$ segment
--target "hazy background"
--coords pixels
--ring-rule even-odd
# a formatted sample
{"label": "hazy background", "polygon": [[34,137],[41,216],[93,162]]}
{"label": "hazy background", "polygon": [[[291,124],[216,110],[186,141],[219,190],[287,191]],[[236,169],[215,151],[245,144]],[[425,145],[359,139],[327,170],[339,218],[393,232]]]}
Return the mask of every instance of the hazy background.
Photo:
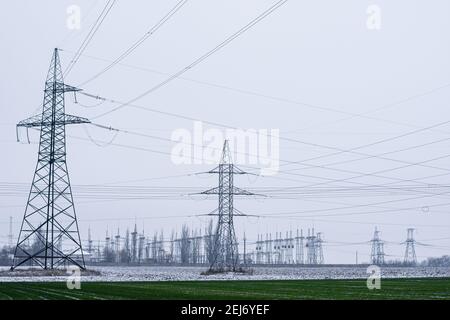
{"label": "hazy background", "polygon": [[[450,1],[423,1],[300,1],[291,1],[225,48],[183,76],[191,79],[304,103],[282,101],[179,79],[136,102],[140,105],[242,128],[279,128],[282,136],[318,145],[349,149],[450,120],[450,42]],[[266,217],[235,218],[236,233],[240,238],[245,231],[251,243],[258,233],[314,228],[323,233],[325,262],[354,262],[355,250],[359,251],[360,261],[368,261],[370,245],[347,245],[370,240],[376,225],[382,232],[382,239],[392,242],[384,247],[389,259],[403,258],[404,247],[396,243],[404,241],[407,227],[417,228],[416,239],[434,246],[416,248],[418,259],[450,253],[449,220],[450,139],[385,156],[414,163],[442,157],[423,166],[412,166],[379,174],[386,178],[367,176],[354,179],[355,174],[324,168],[332,168],[368,174],[402,166],[402,163],[374,158],[342,164],[331,163],[364,157],[347,153],[307,162],[320,168],[310,168],[300,165],[286,166],[283,170],[300,169],[289,174],[281,172],[274,178],[236,177],[236,186],[275,196],[264,199],[235,199],[235,206],[242,212]],[[114,134],[93,127],[73,126],[68,129],[68,162],[82,238],[86,239],[89,226],[95,239],[104,239],[106,229],[123,231],[135,223],[148,234],[164,229],[167,238],[172,228],[179,229],[183,223],[204,228],[208,217],[187,217],[212,211],[217,205],[216,197],[178,196],[177,192],[190,193],[217,186],[216,176],[190,176],[160,179],[153,178],[202,172],[212,167],[203,165],[175,166],[168,155],[110,145],[101,148],[91,141],[110,141]],[[60,47],[63,66],[68,64],[103,7],[105,1],[17,1],[2,2],[0,10],[0,71],[0,145],[0,242],[6,243],[9,215],[14,219],[14,235],[17,236],[37,158],[38,133],[30,130],[31,145],[27,145],[22,131],[22,144],[16,142],[15,123],[37,112],[42,103],[44,83],[53,48]],[[173,18],[122,63],[133,66],[117,66],[83,88],[89,92],[124,102],[167,78],[157,72],[172,73],[187,65],[222,41],[271,5],[274,0],[190,0]],[[69,85],[79,85],[109,64],[101,59],[114,60],[174,6],[175,0],[136,1],[118,1],[89,46],[81,59],[66,80]],[[177,128],[192,129],[193,122],[126,107],[95,122],[166,138]],[[358,150],[370,156],[430,143],[450,136],[450,124]],[[164,199],[153,194],[135,199],[120,199],[117,195],[77,193],[77,186],[106,185],[118,186],[119,192],[130,192],[123,186],[142,186],[169,191],[171,197]],[[331,149],[281,140],[281,160],[299,161],[336,152]],[[170,153],[173,144],[119,133],[113,143]],[[73,104],[73,95],[66,95],[66,112],[89,118],[114,108],[109,102],[89,109]],[[82,10],[82,30],[73,32],[66,28],[67,6],[78,4]],[[381,7],[381,30],[369,30],[366,26],[368,5]],[[395,183],[397,179],[413,180],[397,182],[400,192],[389,194],[360,189],[362,184],[377,185]],[[270,191],[287,187],[324,188],[312,194],[277,195]],[[409,186],[423,188],[438,195],[412,200],[406,199],[425,195]],[[94,107],[98,102],[79,95],[79,103]],[[326,179],[350,179],[343,182],[331,182]],[[334,189],[343,187],[348,189],[345,194]],[[9,190],[7,183],[21,184]],[[371,213],[391,209],[400,211]],[[356,206],[343,210],[329,209]],[[367,114],[356,118],[350,114]]]}

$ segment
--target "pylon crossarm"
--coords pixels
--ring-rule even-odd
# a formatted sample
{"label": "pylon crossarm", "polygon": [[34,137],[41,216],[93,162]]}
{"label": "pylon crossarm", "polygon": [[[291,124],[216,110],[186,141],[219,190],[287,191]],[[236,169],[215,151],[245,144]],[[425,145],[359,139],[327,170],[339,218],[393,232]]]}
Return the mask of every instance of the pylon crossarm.
{"label": "pylon crossarm", "polygon": [[[223,173],[231,173],[235,175],[255,175],[257,174],[249,173],[240,169],[233,165],[225,164],[223,164],[205,173],[210,174],[219,174],[223,171],[220,171],[220,166],[224,166]],[[231,167],[231,170],[228,169],[228,167]]]}
{"label": "pylon crossarm", "polygon": [[207,214],[202,214],[198,216],[214,216],[218,215],[218,208],[215,209],[209,213]]}
{"label": "pylon crossarm", "polygon": [[83,124],[88,124],[92,122],[89,119],[71,115],[66,114],[64,120],[56,120],[54,123],[50,121],[43,121],[42,119],[42,115],[36,115],[22,121],[17,124],[17,127],[34,128],[36,127],[49,126],[53,124],[56,125],[60,125]]}
{"label": "pylon crossarm", "polygon": [[236,187],[233,186],[233,187],[232,191],[233,195],[245,195],[247,196],[258,195],[256,194],[243,189]]}
{"label": "pylon crossarm", "polygon": [[202,192],[200,193],[198,194],[211,195],[219,194],[220,190],[218,187],[216,187]]}
{"label": "pylon crossarm", "polygon": [[[230,194],[236,195],[255,196],[265,196],[263,195],[259,195],[237,187],[233,187]],[[210,189],[197,194],[211,195],[215,195],[224,193],[223,192],[219,187],[215,187],[215,188]],[[229,192],[227,191],[226,191],[227,193]]]}
{"label": "pylon crossarm", "polygon": [[71,86],[64,83],[60,81],[54,81],[54,79],[50,79],[49,81],[46,81],[46,88],[45,93],[46,93],[50,94],[54,92],[59,93],[74,92],[78,92],[82,91],[82,89]]}

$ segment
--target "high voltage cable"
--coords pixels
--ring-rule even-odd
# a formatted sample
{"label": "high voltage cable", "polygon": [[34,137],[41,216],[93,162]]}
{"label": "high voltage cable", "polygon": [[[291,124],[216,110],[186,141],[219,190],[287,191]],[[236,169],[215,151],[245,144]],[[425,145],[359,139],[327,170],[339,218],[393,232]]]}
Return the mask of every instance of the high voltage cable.
{"label": "high voltage cable", "polygon": [[[363,114],[352,113],[347,111],[343,111],[335,108],[299,101],[292,99],[266,94],[244,89],[229,86],[185,77],[179,77],[178,79],[202,85],[221,89],[262,98],[292,104],[300,105],[319,110],[347,114],[356,117],[360,117],[383,122],[391,123],[399,125],[418,128],[417,125],[380,118],[374,117],[368,117]],[[405,98],[388,104],[391,107],[414,99],[418,97],[422,97],[443,89],[450,87],[450,84],[445,84],[428,91]],[[171,74],[139,66],[121,63],[118,63],[118,65],[133,69],[154,73],[156,74],[169,76]],[[106,62],[113,63],[112,60],[97,57],[90,55],[83,55],[83,57]],[[71,52],[67,50],[60,50],[62,51]]]}
{"label": "high voltage cable", "polygon": [[132,99],[127,102],[120,105],[109,111],[95,117],[92,119],[97,119],[101,117],[105,116],[131,104],[141,99],[151,93],[159,89],[185,73],[193,68],[226,46],[234,40],[239,37],[254,26],[285,4],[289,0],[281,0],[278,1],[246,25],[230,36],[218,45],[197,59],[187,66],[172,75],[162,82],[153,87],[136,97]]}
{"label": "high voltage cable", "polygon": [[[401,169],[404,169],[413,166],[438,160],[444,159],[450,157],[450,155],[443,155],[445,156],[441,156],[416,163],[388,169],[386,169],[370,173],[366,173],[351,177],[342,179],[332,179],[328,182],[316,183],[308,185],[305,187],[310,187],[322,185],[331,183],[336,182],[346,182],[346,181],[350,182],[350,180],[356,179],[369,176],[380,177],[378,174],[383,173],[394,171]],[[409,182],[415,181],[419,183],[421,183],[425,185],[428,185],[428,183],[422,182],[417,181],[413,179],[400,179],[392,178],[392,180],[396,180],[400,181]]]}
{"label": "high voltage cable", "polygon": [[[354,154],[371,158],[379,158],[377,155],[375,155],[354,151],[357,149],[362,149],[367,145],[365,145],[354,148],[355,150],[350,149],[347,150],[336,147],[324,145],[316,143],[312,143],[300,140],[283,137],[279,137],[279,139],[284,141],[293,142],[320,148],[327,149],[337,150],[338,152],[321,156],[321,158],[334,155],[346,153]],[[200,121],[215,126],[232,129],[239,129],[239,128],[210,121],[203,120],[170,112],[162,111],[155,109],[132,104],[128,104],[127,106],[142,110],[179,118],[192,121]],[[442,122],[429,127],[417,130],[387,139],[383,139],[384,142],[395,140],[408,135],[444,125],[450,123],[450,120],[445,122]],[[406,161],[392,158],[380,157],[380,159],[411,165],[421,165],[421,163],[413,163]],[[97,99],[108,101],[115,104],[122,102],[86,93],[81,92],[81,94]],[[321,167],[303,163],[299,161],[283,161],[287,163],[304,165],[312,167]],[[382,143],[381,141],[370,143],[372,145]],[[270,134],[267,134],[268,137],[277,138]],[[313,159],[300,160],[303,161],[309,161]],[[334,171],[338,169],[330,169]]]}
{"label": "high voltage cable", "polygon": [[77,86],[79,87],[83,86],[92,81],[96,79],[105,73],[119,63],[128,56],[147,40],[150,37],[157,31],[176,13],[189,1],[187,0],[181,0],[160,20],[147,32],[137,41],[121,55],[109,65],[93,76],[79,85]]}
{"label": "high voltage cable", "polygon": [[[82,22],[86,21],[93,11],[93,10],[97,5],[99,0],[95,0],[91,5],[87,11],[87,13],[82,15],[81,22]],[[71,33],[70,31],[61,42],[60,44],[63,45],[69,38],[73,38],[74,33],[73,31],[75,30],[71,30]],[[79,35],[79,33],[76,34]]]}
{"label": "high voltage cable", "polygon": [[[389,142],[403,138],[412,135],[448,124],[450,123],[450,121],[445,121],[433,125],[415,130],[396,136],[384,139],[374,142],[345,150],[338,150],[340,151],[335,153],[319,156],[312,158],[297,161],[298,164],[308,161],[316,160],[344,153],[351,153],[360,154],[354,151],[358,150],[384,143]],[[382,158],[380,159],[393,161],[393,159],[387,158]],[[359,155],[364,155],[363,153]]]}
{"label": "high voltage cable", "polygon": [[[272,214],[264,215],[260,215],[261,217],[276,216],[280,216],[289,217],[288,214],[310,213],[325,212],[329,211],[346,210],[350,209],[363,208],[369,206],[380,204],[397,202],[413,200],[421,199],[427,197],[433,197],[431,196],[420,196],[422,197],[408,198],[410,199],[394,200],[386,201],[375,203],[355,205],[353,206],[333,208],[321,209],[309,210],[301,211],[283,212],[279,212]],[[420,206],[412,206],[414,207],[400,208],[396,208],[379,211],[365,212],[348,213],[336,214],[312,215],[306,216],[299,216],[305,218],[325,217],[356,215],[362,215],[383,213],[387,213],[391,212],[412,210],[419,209],[423,208]],[[446,203],[442,203],[433,205],[429,205],[426,207],[433,208],[431,207],[449,206],[450,202]],[[290,217],[296,217],[295,215]]]}
{"label": "high voltage cable", "polygon": [[[306,186],[313,186],[326,184],[332,182],[340,182],[350,180],[350,178],[344,179],[334,179],[322,177],[314,176],[303,174],[299,174],[288,172],[280,171],[278,172],[290,175],[308,177],[312,178],[317,179],[327,180],[329,182],[317,183]],[[171,153],[162,151],[154,150],[146,148],[140,147],[136,147],[120,144],[115,143],[110,145],[112,145],[132,149],[151,152],[161,154],[167,155],[171,155]],[[399,179],[391,178],[394,180],[411,182],[415,182],[422,183],[413,179]],[[383,170],[387,172],[400,169],[414,165],[412,164],[410,165],[404,166],[391,169]],[[359,185],[368,186],[368,184],[360,183],[351,181],[347,181],[350,183]],[[357,177],[374,175],[373,173],[369,174],[362,174]],[[332,168],[332,170],[338,171],[342,172],[347,170],[336,169]],[[73,137],[77,139],[86,140],[82,138],[78,137]],[[433,161],[437,159],[426,160],[425,162]],[[439,158],[449,157],[450,155],[446,155]],[[254,167],[244,166],[250,168],[255,169],[259,169]],[[321,167],[319,166],[308,165],[314,167]],[[102,127],[110,129],[109,127],[101,126]],[[422,184],[428,185],[426,182]],[[166,138],[159,138],[164,140]],[[289,190],[289,187],[285,188]],[[118,129],[112,129],[115,130],[120,130]]]}
{"label": "high voltage cable", "polygon": [[[113,144],[116,146],[132,149],[136,150],[145,151],[161,154],[167,155],[171,155],[171,153],[167,152],[160,151],[139,147],[135,147],[119,144]],[[308,176],[316,179],[318,178],[331,181],[333,182],[346,180],[347,179],[342,179],[338,180],[334,179],[320,177],[307,175],[288,173],[287,174],[298,176]],[[359,183],[350,181],[350,183],[361,185],[366,185],[368,184]],[[74,138],[82,140],[87,140],[79,137],[74,137]],[[309,186],[320,185],[319,183],[318,183],[314,184]],[[417,182],[419,181],[411,180],[406,180],[409,181],[413,181]],[[391,170],[398,169],[399,168],[395,168]],[[326,184],[327,183],[323,183],[321,184]],[[434,195],[436,194],[430,193]],[[279,172],[282,173],[284,172]]]}
{"label": "high voltage cable", "polygon": [[86,37],[77,51],[75,55],[69,64],[64,72],[64,78],[68,75],[76,64],[87,47],[90,43],[95,35],[115,4],[117,0],[108,0],[105,6]]}
{"label": "high voltage cable", "polygon": [[[339,122],[353,119],[353,118],[362,116],[378,112],[382,110],[388,109],[393,107],[413,100],[428,95],[432,94],[440,90],[450,87],[450,83],[448,83],[441,86],[431,89],[427,91],[416,94],[411,96],[388,104],[374,109],[366,112],[361,113],[345,118],[340,119],[333,121],[328,122],[321,125],[329,125],[334,124]],[[308,127],[304,128],[307,129]]]}
{"label": "high voltage cable", "polygon": [[[415,149],[431,145],[448,141],[450,141],[450,136],[449,138],[445,138],[425,143],[418,145],[413,146],[397,150],[390,151],[379,154],[376,156],[382,156],[395,153],[398,153]],[[365,158],[352,159],[346,160],[330,163],[324,164],[327,166],[345,164],[373,158],[374,157],[363,157]],[[432,166],[426,166],[426,167],[434,169],[441,170],[450,171],[450,169]],[[291,169],[291,171],[301,170],[303,168],[298,168],[300,169]]]}
{"label": "high voltage cable", "polygon": [[[423,128],[406,133],[399,136],[393,137],[379,141],[363,146],[347,150],[342,150],[338,153],[332,155],[349,152],[354,153],[354,150],[360,149],[366,147],[394,140],[420,132],[428,130],[450,123],[450,120],[445,122],[439,123],[429,127]],[[387,158],[381,157],[378,155],[366,155],[366,157],[361,159],[377,158],[404,163],[412,165],[422,165],[419,163],[413,163],[396,159]],[[174,142],[172,140],[159,137],[152,136],[138,133],[129,131],[125,132],[127,133],[137,135],[145,136],[156,139],[162,140],[166,140],[170,142]],[[318,166],[310,165],[302,163],[301,165],[304,165],[317,168],[318,167],[327,169],[332,170],[340,170],[333,168],[326,168],[322,165],[323,166]],[[442,168],[433,166],[423,165],[425,167],[442,170],[450,171],[450,169]],[[290,161],[282,160],[286,163],[283,165],[296,164],[301,164],[297,161]],[[445,141],[450,140],[450,138],[446,139],[442,139],[437,142],[432,142],[422,146]],[[389,152],[389,153],[400,152],[400,151]],[[356,160],[351,160],[348,162],[354,161],[358,161]],[[413,149],[411,148],[405,150]],[[356,154],[361,154],[360,152]],[[309,161],[309,159],[304,161]],[[341,163],[346,163],[345,161]]]}
{"label": "high voltage cable", "polygon": [[[403,199],[405,200],[400,200],[402,201],[411,200],[409,199]],[[436,195],[435,193],[434,195]],[[415,199],[416,199],[416,198],[415,197]]]}
{"label": "high voltage cable", "polygon": [[[325,165],[319,165],[319,166],[307,164],[302,164],[312,168],[318,168],[340,172],[356,174],[360,175],[357,177],[369,176],[373,176],[397,181],[408,182],[412,181],[411,179],[407,179],[393,178],[384,176],[380,176],[372,173],[366,174],[368,173],[361,174],[360,172],[356,172],[351,170],[347,170],[335,168],[330,168]],[[124,130],[105,126],[94,123],[91,125],[97,126],[101,128],[125,133],[164,141],[173,142],[171,139],[156,136],[134,132],[128,130]],[[397,168],[385,170],[384,172],[389,172],[394,170],[401,169],[414,165],[421,165],[419,164],[411,164],[410,165],[398,167]],[[292,161],[282,160],[280,158],[280,162],[290,163]],[[209,146],[207,147],[213,149],[220,151],[221,149]],[[248,153],[236,152],[248,156],[252,155]],[[195,147],[195,143],[185,143],[187,144]],[[437,159],[430,159],[429,162],[436,160]],[[340,181],[347,181],[344,179],[340,179]],[[443,170],[449,171],[450,170],[441,168]],[[326,179],[332,181],[334,179]],[[374,154],[372,157],[376,157]],[[448,157],[447,155],[443,157]]]}

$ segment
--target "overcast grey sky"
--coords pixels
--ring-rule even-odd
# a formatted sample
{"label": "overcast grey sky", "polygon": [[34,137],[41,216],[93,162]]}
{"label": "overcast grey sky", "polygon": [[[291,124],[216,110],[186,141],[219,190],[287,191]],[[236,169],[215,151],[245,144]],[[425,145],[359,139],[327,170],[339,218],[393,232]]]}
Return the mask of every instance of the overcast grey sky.
{"label": "overcast grey sky", "polygon": [[[357,150],[368,155],[383,155],[383,159],[348,153],[330,156],[334,148],[346,150],[404,134],[450,120],[450,42],[450,2],[445,0],[421,1],[383,1],[379,0],[307,1],[290,0],[278,10],[214,55],[178,79],[136,102],[142,106],[236,127],[281,130],[280,160],[299,161],[325,155],[329,156],[296,165],[281,167],[284,171],[271,178],[237,177],[236,186],[259,192],[267,191],[275,197],[236,199],[235,206],[244,213],[271,217],[235,218],[238,237],[245,231],[251,242],[258,233],[277,232],[313,227],[324,233],[326,262],[353,262],[356,249],[362,262],[368,260],[370,244],[343,246],[337,242],[360,242],[370,240],[376,225],[381,231],[389,258],[401,258],[405,248],[397,244],[405,239],[407,226],[416,228],[418,240],[435,246],[417,248],[417,257],[438,256],[450,253],[450,239],[432,240],[449,237],[450,184],[450,124],[444,125]],[[216,197],[180,196],[175,194],[195,192],[217,186],[217,176],[198,176],[158,179],[153,178],[195,173],[211,169],[210,165],[174,165],[168,155],[116,146],[130,146],[170,153],[173,143],[119,133],[112,145],[98,146],[99,141],[110,141],[114,134],[98,128],[80,126],[68,128],[68,163],[82,237],[86,239],[89,225],[95,238],[103,238],[106,228],[123,230],[137,222],[140,229],[144,226],[147,234],[164,229],[166,234],[185,223],[193,227],[204,227],[208,218],[188,216],[211,212],[217,205]],[[60,47],[63,66],[67,66],[107,1],[16,0],[2,3],[0,14],[1,63],[0,96],[0,142],[2,149],[0,162],[0,241],[5,243],[9,216],[13,216],[15,236],[22,218],[37,156],[38,133],[30,131],[31,145],[16,142],[15,123],[37,112],[42,103],[44,83],[53,48]],[[273,4],[275,0],[190,0],[177,14],[123,62],[82,88],[87,92],[126,102],[164,80],[171,74],[188,65]],[[119,0],[66,80],[66,84],[77,85],[93,76],[135,42],[175,5],[176,0],[126,1]],[[192,121],[131,108],[124,108],[95,121],[106,125],[170,139],[173,130],[183,128],[192,130]],[[98,199],[97,194],[76,193],[86,185],[110,185],[151,188],[170,191],[170,199]],[[116,107],[109,102],[101,104],[84,96],[78,96],[79,104],[75,104],[72,95],[66,95],[66,113],[92,118]],[[83,12],[81,31],[70,31],[66,26],[67,6],[78,4]],[[376,4],[381,10],[381,30],[367,29],[367,8]],[[291,194],[268,191],[300,186]],[[378,185],[392,184],[388,192],[380,192]],[[7,183],[21,184],[9,191]],[[345,160],[366,159],[339,164]],[[424,165],[405,165],[420,162]]]}

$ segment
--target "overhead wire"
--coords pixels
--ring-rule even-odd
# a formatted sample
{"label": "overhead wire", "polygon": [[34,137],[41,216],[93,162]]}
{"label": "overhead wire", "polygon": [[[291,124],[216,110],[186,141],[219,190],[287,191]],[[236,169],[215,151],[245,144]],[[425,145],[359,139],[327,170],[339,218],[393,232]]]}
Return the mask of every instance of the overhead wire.
{"label": "overhead wire", "polygon": [[225,47],[260,22],[270,15],[278,9],[288,2],[288,0],[279,0],[243,27],[220,43],[212,49],[201,56],[185,67],[175,73],[163,81],[135,97],[126,102],[121,104],[113,109],[99,115],[92,119],[98,119],[125,107],[139,100],[153,92],[161,88],[201,63],[208,58]]}
{"label": "overhead wire", "polygon": [[122,53],[118,58],[113,61],[99,72],[93,76],[79,84],[78,87],[81,87],[93,81],[105,73],[118,64],[132,53],[146,41],[150,37],[155,33],[174,15],[189,1],[187,0],[181,0],[176,3],[176,5],[154,25],[140,38],[131,46]]}
{"label": "overhead wire", "polygon": [[101,26],[108,15],[114,6],[117,0],[108,0],[104,7],[99,16],[93,25],[85,39],[83,41],[76,53],[68,65],[63,74],[64,77],[67,77],[79,60],[81,56],[88,46]]}

